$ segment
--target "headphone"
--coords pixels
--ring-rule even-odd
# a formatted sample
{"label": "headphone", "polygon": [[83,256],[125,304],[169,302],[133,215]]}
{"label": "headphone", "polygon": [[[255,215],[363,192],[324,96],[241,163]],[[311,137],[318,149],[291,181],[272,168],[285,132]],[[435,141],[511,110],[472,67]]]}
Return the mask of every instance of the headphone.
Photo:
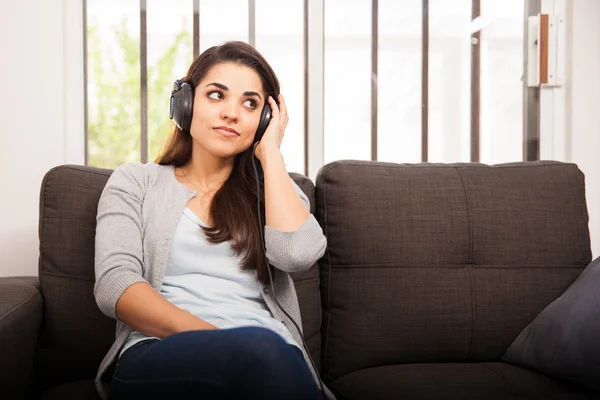
{"label": "headphone", "polygon": [[[182,79],[174,81],[174,86],[170,98],[170,112],[169,117],[175,122],[179,129],[185,132],[189,132],[191,125],[193,113],[194,93],[194,89],[191,84]],[[263,226],[260,207],[260,191],[262,173],[259,174],[256,164],[259,161],[254,157],[255,147],[253,146],[252,155],[254,171],[257,185],[257,194],[258,198],[257,207],[260,234],[263,251],[263,257],[266,264],[270,279],[271,288],[275,302],[279,308],[294,324],[300,336],[309,359],[317,376],[318,376],[320,385],[319,389],[326,400],[326,397],[323,387],[323,383],[319,373],[309,352],[302,333],[297,323],[280,304],[276,298],[271,271],[266,255]],[[259,124],[254,139],[254,143],[260,141],[268,126],[272,117],[272,109],[266,101],[260,116]]]}

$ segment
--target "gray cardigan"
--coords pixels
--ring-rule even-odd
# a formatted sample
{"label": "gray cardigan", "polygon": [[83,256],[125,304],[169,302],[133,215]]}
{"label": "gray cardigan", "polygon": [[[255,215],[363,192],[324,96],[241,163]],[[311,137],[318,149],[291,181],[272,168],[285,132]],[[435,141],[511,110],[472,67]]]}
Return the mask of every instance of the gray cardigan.
{"label": "gray cardigan", "polygon": [[[117,168],[110,177],[102,193],[98,206],[95,251],[95,278],[94,296],[101,311],[109,317],[116,319],[115,304],[127,287],[137,282],[146,282],[159,291],[164,277],[171,242],[176,226],[187,203],[197,193],[179,182],[175,176],[173,166],[162,166],[155,164],[127,163]],[[302,325],[296,291],[289,273],[307,269],[323,255],[326,247],[326,239],[319,224],[311,213],[307,220],[293,232],[284,232],[265,226],[265,238],[266,256],[271,264],[278,269],[273,282],[277,299],[283,308],[289,313],[302,329]],[[96,378],[96,385],[99,395],[106,400],[108,396],[111,368],[132,328],[118,319],[115,334],[116,339],[100,365]],[[274,318],[283,322],[298,343],[303,343],[295,327],[276,305],[269,286],[263,286],[263,297]],[[318,378],[304,350],[304,357],[317,385]],[[309,203],[307,198],[294,182],[296,190],[308,209]],[[328,399],[335,399],[332,393],[325,387]]]}

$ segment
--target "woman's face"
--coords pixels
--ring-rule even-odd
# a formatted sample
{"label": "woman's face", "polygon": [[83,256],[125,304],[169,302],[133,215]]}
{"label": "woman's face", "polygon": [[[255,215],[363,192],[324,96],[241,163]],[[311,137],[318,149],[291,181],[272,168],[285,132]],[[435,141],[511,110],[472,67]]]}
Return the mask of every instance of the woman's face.
{"label": "woman's face", "polygon": [[252,68],[235,63],[228,62],[218,64],[212,67],[195,89],[192,121],[190,131],[195,142],[213,155],[223,157],[229,157],[234,156],[246,150],[252,145],[255,134],[257,130],[263,106],[266,101],[260,76]]}

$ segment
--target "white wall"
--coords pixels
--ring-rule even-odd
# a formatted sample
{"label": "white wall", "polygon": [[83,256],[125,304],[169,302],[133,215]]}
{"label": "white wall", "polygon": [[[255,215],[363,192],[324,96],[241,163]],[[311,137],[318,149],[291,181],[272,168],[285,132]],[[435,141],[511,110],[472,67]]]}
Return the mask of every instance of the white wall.
{"label": "white wall", "polygon": [[592,245],[594,257],[600,256],[600,24],[600,1],[594,0],[567,1],[572,10],[568,10],[574,22],[569,31],[568,44],[572,51],[570,66],[569,84],[567,89],[566,104],[566,129],[567,137],[565,151],[567,160],[577,163],[586,175],[586,186]]}
{"label": "white wall", "polygon": [[83,86],[82,51],[82,13],[81,2],[76,0],[0,0],[0,105],[0,222],[0,276],[23,275],[37,275],[38,241],[37,237],[39,192],[41,181],[45,173],[54,166],[66,163],[83,163],[83,96],[80,90]]}
{"label": "white wall", "polygon": [[541,147],[541,158],[576,163],[586,176],[586,196],[590,220],[589,224],[593,257],[600,257],[600,66],[600,0],[542,0],[542,12],[564,17],[565,25],[564,41],[559,40],[559,45],[564,53],[565,82],[563,86],[552,88],[541,88],[541,117],[540,125]]}

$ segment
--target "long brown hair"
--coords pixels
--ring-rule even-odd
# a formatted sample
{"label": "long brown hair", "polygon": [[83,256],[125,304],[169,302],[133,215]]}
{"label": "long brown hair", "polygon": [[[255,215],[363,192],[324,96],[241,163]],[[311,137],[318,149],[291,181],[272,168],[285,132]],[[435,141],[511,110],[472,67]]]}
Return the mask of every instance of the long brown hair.
{"label": "long brown hair", "polygon": [[[236,156],[231,174],[222,186],[215,194],[210,205],[209,212],[213,223],[213,227],[202,227],[209,241],[215,243],[230,241],[236,255],[242,255],[242,270],[256,270],[258,280],[264,284],[269,283],[268,266],[263,263],[264,257],[261,236],[265,222],[264,191],[262,187],[262,179],[263,173],[260,162],[252,155],[255,140],[248,149]],[[196,88],[211,68],[219,63],[232,62],[250,67],[260,76],[265,94],[276,99],[280,91],[280,85],[275,73],[260,53],[246,42],[232,41],[219,46],[214,46],[206,50],[195,59],[189,68],[184,80]],[[156,160],[156,164],[180,167],[185,166],[192,158],[192,138],[189,132],[183,132],[175,125],[173,131],[163,150]],[[261,183],[261,198],[258,200],[254,166],[256,166]],[[259,224],[257,210],[260,205],[262,224]]]}

